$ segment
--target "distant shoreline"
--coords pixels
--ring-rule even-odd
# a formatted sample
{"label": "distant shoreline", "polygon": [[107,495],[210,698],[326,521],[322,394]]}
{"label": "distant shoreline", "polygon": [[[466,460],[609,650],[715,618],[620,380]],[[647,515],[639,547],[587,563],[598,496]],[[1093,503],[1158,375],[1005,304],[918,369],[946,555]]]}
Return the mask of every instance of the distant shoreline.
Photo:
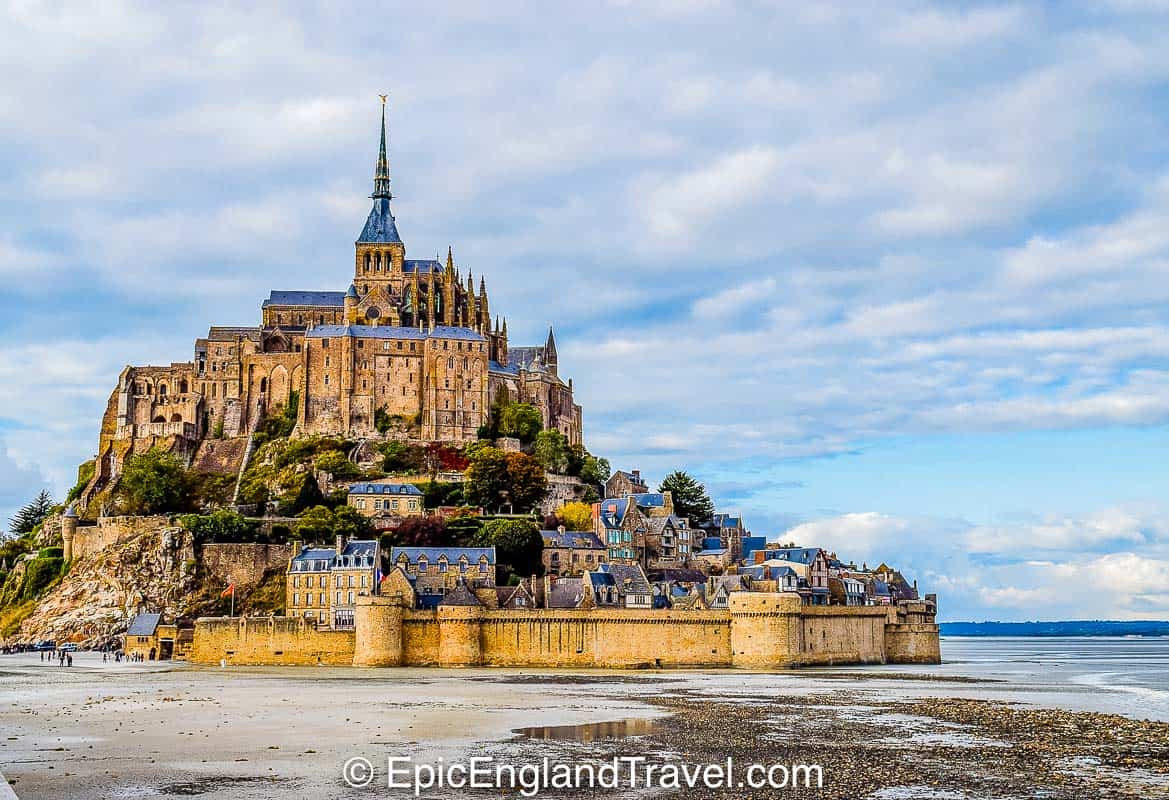
{"label": "distant shoreline", "polygon": [[1034,637],[1046,638],[1057,637],[1105,637],[1118,638],[1131,637],[1150,638],[1169,637],[1169,621],[1060,621],[1056,622],[948,622],[940,623],[940,634],[944,637]]}

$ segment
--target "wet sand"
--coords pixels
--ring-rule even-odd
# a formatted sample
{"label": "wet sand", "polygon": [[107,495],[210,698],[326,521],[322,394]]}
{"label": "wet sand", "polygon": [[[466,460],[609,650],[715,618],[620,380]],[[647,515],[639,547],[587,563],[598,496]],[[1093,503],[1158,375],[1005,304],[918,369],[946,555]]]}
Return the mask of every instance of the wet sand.
{"label": "wet sand", "polygon": [[[681,790],[674,797],[970,798],[979,797],[1169,797],[1169,724],[1094,713],[1100,694],[1082,687],[1024,687],[947,668],[834,669],[773,675],[741,672],[554,672],[550,671],[314,668],[209,668],[184,665],[102,663],[99,655],[81,653],[72,669],[39,663],[36,654],[0,657],[0,767],[22,799],[189,797],[219,798],[405,797],[411,793],[349,789],[341,780],[342,763],[358,755],[384,767],[386,755],[407,755],[429,763],[486,755],[516,764],[550,757],[568,764],[642,753],[699,764],[724,762],[819,763],[824,767],[825,787],[815,791]],[[610,792],[548,792],[541,796],[615,796]],[[468,797],[468,793],[433,790],[427,797]]]}

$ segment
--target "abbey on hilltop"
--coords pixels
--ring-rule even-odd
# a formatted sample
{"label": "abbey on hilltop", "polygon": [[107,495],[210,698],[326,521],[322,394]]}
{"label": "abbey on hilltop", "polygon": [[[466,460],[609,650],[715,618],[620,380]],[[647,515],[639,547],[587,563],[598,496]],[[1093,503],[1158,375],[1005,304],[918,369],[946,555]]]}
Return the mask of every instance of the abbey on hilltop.
{"label": "abbey on hilltop", "polygon": [[497,399],[527,402],[540,409],[545,428],[560,430],[574,444],[582,442],[582,408],[574,403],[572,383],[558,377],[557,351],[551,327],[543,346],[509,348],[507,322],[491,317],[486,281],[458,268],[449,247],[445,261],[408,259],[390,205],[392,199],[383,101],[380,144],[372,194],[373,205],[355,245],[353,277],[347,291],[273,290],[261,309],[261,324],[247,327],[211,327],[206,337],[195,340],[193,361],[160,366],[128,366],[122,371],[103,418],[95,474],[81,499],[86,502],[116,477],[127,454],[162,447],[193,461],[241,461],[247,436],[266,414],[296,413],[295,434],[330,434],[362,439],[387,435],[419,441],[463,442],[474,439]]}

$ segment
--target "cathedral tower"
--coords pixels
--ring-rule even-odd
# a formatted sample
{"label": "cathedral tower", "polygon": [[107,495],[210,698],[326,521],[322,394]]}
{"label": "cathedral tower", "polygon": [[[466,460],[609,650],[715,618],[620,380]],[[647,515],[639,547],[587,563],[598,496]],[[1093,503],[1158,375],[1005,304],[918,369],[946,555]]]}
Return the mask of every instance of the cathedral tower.
{"label": "cathedral tower", "polygon": [[367,312],[371,310],[377,315],[370,320],[376,324],[379,317],[384,317],[394,292],[394,284],[401,282],[405,252],[390,205],[392,197],[386,140],[385,99],[383,95],[380,143],[374,178],[373,204],[363,229],[355,245],[356,252],[354,284],[363,299],[379,288],[384,296],[375,298],[373,304],[363,303]]}

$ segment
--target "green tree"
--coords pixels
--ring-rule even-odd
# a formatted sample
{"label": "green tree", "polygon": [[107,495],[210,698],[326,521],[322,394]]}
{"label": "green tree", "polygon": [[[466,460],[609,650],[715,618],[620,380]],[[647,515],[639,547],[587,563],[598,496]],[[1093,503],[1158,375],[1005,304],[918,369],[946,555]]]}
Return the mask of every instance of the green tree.
{"label": "green tree", "polygon": [[20,509],[15,516],[10,519],[10,532],[18,535],[32,532],[37,525],[46,517],[55,503],[47,490],[42,490],[34,499]]}
{"label": "green tree", "polygon": [[697,527],[709,521],[714,513],[714,505],[703,484],[684,471],[675,471],[666,476],[658,488],[660,492],[671,491],[675,513],[679,516],[688,518],[693,526]]}
{"label": "green tree", "polygon": [[385,434],[392,426],[392,418],[384,405],[375,409],[374,418],[374,425],[376,430],[380,433]]}
{"label": "green tree", "polygon": [[353,480],[361,476],[361,471],[354,463],[347,458],[344,452],[337,450],[333,450],[318,455],[314,461],[314,467],[318,470],[329,474],[336,480]]}
{"label": "green tree", "polygon": [[544,469],[534,457],[523,453],[508,453],[506,457],[507,469],[507,496],[512,506],[513,512],[525,512],[530,510],[546,497],[548,486]]}
{"label": "green tree", "polygon": [[499,509],[507,500],[510,483],[508,468],[507,454],[496,447],[485,447],[479,449],[471,458],[465,476],[464,494],[469,503],[493,511]]}
{"label": "green tree", "polygon": [[569,502],[559,509],[557,515],[567,530],[574,531],[591,531],[594,527],[592,513],[592,507],[588,504],[581,502]]}
{"label": "green tree", "polygon": [[335,522],[334,513],[325,506],[317,506],[306,510],[299,515],[299,520],[296,526],[296,532],[304,541],[326,542],[333,537]]}
{"label": "green tree", "polygon": [[603,484],[607,482],[611,474],[611,468],[608,459],[595,457],[587,453],[581,468],[580,475],[581,479],[590,484]]}
{"label": "green tree", "polygon": [[[476,539],[479,546],[492,546],[496,547],[497,569],[523,576],[538,574],[542,571],[542,559],[543,541],[536,526],[532,523],[524,520],[500,519],[486,522]],[[507,581],[505,576],[497,574],[497,580],[502,583]]]}
{"label": "green tree", "polygon": [[308,509],[324,505],[325,499],[316,479],[311,472],[306,472],[299,490],[287,512],[291,515],[297,515]]}
{"label": "green tree", "polygon": [[383,456],[382,469],[388,473],[417,473],[421,470],[424,454],[421,448],[398,441],[392,441],[379,444],[378,449]]}
{"label": "green tree", "polygon": [[545,430],[540,432],[535,436],[534,455],[546,471],[556,474],[565,474],[569,463],[570,450],[567,439],[559,430]]}
{"label": "green tree", "polygon": [[542,429],[542,418],[538,409],[528,403],[509,403],[501,409],[498,430],[500,436],[518,438],[523,444],[531,444]]}
{"label": "green tree", "polygon": [[515,511],[522,512],[529,510],[543,499],[547,491],[547,481],[543,468],[534,457],[523,453],[507,453],[493,447],[479,449],[465,473],[464,496],[468,503],[493,511],[509,506]]}
{"label": "green tree", "polygon": [[130,514],[148,514],[183,511],[187,504],[188,477],[182,462],[173,454],[155,448],[143,454],[128,456],[116,492]]}
{"label": "green tree", "polygon": [[348,539],[365,539],[372,538],[374,531],[373,525],[370,520],[355,509],[347,505],[343,505],[333,509],[333,535],[342,535]]}

